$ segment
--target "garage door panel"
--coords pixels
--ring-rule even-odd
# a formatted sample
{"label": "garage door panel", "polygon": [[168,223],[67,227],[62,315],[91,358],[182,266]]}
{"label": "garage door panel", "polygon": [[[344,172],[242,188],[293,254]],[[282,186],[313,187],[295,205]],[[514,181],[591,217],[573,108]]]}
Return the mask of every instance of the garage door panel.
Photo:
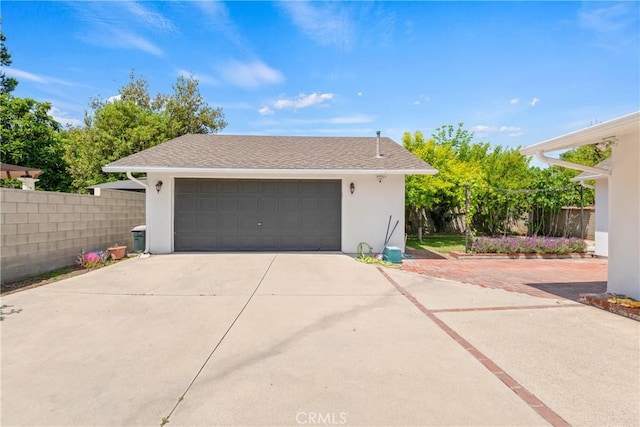
{"label": "garage door panel", "polygon": [[[197,211],[200,212],[215,212],[217,209],[218,203],[216,198],[210,197],[205,197],[198,200],[197,201]],[[191,204],[191,201],[188,202]]]}
{"label": "garage door panel", "polygon": [[182,194],[199,194],[199,184],[197,180],[180,180],[180,182],[176,181],[176,191]]}
{"label": "garage door panel", "polygon": [[226,180],[202,179],[176,179],[175,216],[175,250],[340,250],[341,204],[341,186],[339,181],[299,180]]}
{"label": "garage door panel", "polygon": [[217,227],[217,223],[215,215],[205,214],[200,214],[195,217],[196,221],[195,222],[195,227],[191,228],[195,233],[199,230],[215,230]]}

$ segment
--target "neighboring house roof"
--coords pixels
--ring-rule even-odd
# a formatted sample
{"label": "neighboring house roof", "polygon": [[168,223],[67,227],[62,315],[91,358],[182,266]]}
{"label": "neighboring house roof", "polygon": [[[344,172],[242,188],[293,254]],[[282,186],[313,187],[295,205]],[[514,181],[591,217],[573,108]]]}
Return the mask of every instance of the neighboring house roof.
{"label": "neighboring house roof", "polygon": [[[120,181],[116,181],[99,184],[94,185],[86,187],[88,189],[109,189],[116,190],[138,191],[143,191],[146,189],[139,184],[133,181],[129,180],[124,180]],[[142,178],[141,181],[145,181],[147,179]]]}
{"label": "neighboring house roof", "polygon": [[554,138],[520,149],[521,154],[526,155],[532,155],[538,152],[546,152],[567,149],[580,146],[613,140],[625,139],[630,136],[637,141],[637,138],[640,127],[640,112],[636,112],[604,122],[561,136]]}
{"label": "neighboring house roof", "polygon": [[195,171],[199,172],[232,171],[257,172],[300,172],[329,173],[334,172],[408,174],[436,174],[436,170],[387,137],[380,138],[380,152],[383,158],[376,158],[376,137],[322,137],[221,135],[188,134],[113,162],[103,168],[104,172],[151,171],[176,172]]}
{"label": "neighboring house roof", "polygon": [[36,178],[42,174],[42,171],[39,169],[26,167],[3,163],[0,163],[0,178],[5,179],[16,179],[22,177],[26,175],[32,178]]}
{"label": "neighboring house roof", "polygon": [[[598,178],[605,178],[608,176],[605,174],[598,174],[590,172],[582,172],[582,173],[573,178],[569,181],[576,182],[587,180],[590,180]],[[594,167],[606,170],[611,170],[611,156],[603,161],[595,165]]]}

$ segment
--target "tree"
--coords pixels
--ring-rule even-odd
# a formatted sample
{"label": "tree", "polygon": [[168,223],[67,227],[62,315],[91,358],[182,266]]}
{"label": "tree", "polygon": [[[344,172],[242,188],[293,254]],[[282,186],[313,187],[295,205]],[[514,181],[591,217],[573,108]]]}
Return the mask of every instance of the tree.
{"label": "tree", "polygon": [[[12,92],[15,88],[19,82],[15,78],[7,77],[6,76],[4,71],[0,71],[0,94],[8,94]],[[12,62],[11,55],[5,45],[6,37],[0,29],[0,66],[5,67],[10,66]]]}
{"label": "tree", "polygon": [[225,128],[227,124],[224,120],[224,115],[221,108],[211,108],[205,101],[199,90],[198,82],[193,76],[187,77],[180,76],[173,87],[174,93],[168,98],[165,106],[165,110],[168,116],[171,136],[175,137],[190,133],[203,134],[214,133]]}
{"label": "tree", "polygon": [[92,118],[86,118],[86,126],[82,128],[71,128],[66,135],[66,159],[70,165],[69,171],[73,179],[72,184],[76,189],[82,192],[88,186],[112,180],[122,179],[123,175],[106,174],[101,170],[104,165],[123,157],[151,147],[167,140],[168,134],[168,126],[165,116],[143,108],[130,101],[116,100],[103,106],[97,110]]}
{"label": "tree", "polygon": [[189,133],[213,133],[222,129],[227,125],[221,108],[212,108],[205,101],[199,90],[198,81],[192,77],[178,77],[172,95],[157,94],[152,97],[149,92],[149,83],[143,78],[139,78],[132,72],[128,83],[119,90],[119,95],[114,101],[105,101],[95,98],[91,103],[92,113],[85,113],[85,123],[83,127],[69,130],[66,134],[66,158],[69,163],[74,187],[82,192],[86,186],[122,178],[124,175],[106,174],[101,171],[103,166],[118,159],[156,145],[170,139]]}
{"label": "tree", "polygon": [[[517,191],[527,186],[530,181],[528,160],[515,149],[504,149],[499,146],[492,149],[488,142],[473,142],[474,134],[464,129],[461,122],[457,128],[451,125],[439,127],[427,142],[419,131],[412,136],[406,132],[403,138],[403,146],[439,171],[435,176],[406,176],[406,202],[408,217],[421,223],[422,219],[428,216],[438,233],[444,231],[456,218],[464,217],[467,225],[478,231],[493,234],[502,232],[525,212],[524,196]],[[466,211],[466,186],[470,189],[471,200],[470,209]],[[464,224],[458,223],[458,227],[463,228]]]}
{"label": "tree", "polygon": [[17,98],[3,92],[0,96],[0,134],[2,142],[0,146],[0,152],[3,162],[41,169],[43,173],[39,178],[38,187],[44,190],[53,191],[67,191],[70,187],[70,178],[67,172],[67,164],[63,157],[64,153],[63,140],[60,133],[60,124],[48,114],[52,104],[40,102],[27,98]]}

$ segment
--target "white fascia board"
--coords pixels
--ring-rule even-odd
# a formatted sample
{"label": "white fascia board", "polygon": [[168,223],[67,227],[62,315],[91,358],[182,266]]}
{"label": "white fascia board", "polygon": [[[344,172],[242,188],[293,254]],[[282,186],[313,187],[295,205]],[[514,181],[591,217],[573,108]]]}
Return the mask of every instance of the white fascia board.
{"label": "white fascia board", "polygon": [[434,169],[378,170],[346,169],[321,169],[317,170],[311,169],[244,169],[218,168],[192,168],[170,167],[119,166],[105,166],[102,170],[108,173],[126,173],[124,172],[155,173],[194,174],[235,174],[239,175],[250,174],[279,175],[432,175],[438,172]]}
{"label": "white fascia board", "polygon": [[584,145],[599,143],[608,138],[619,138],[623,135],[633,134],[637,135],[640,127],[640,111],[639,111],[604,122],[561,136],[557,137],[520,149],[520,153],[524,155],[532,155],[538,152],[547,152],[567,149]]}
{"label": "white fascia board", "polygon": [[583,182],[586,180],[590,180],[607,179],[609,175],[600,174],[596,174],[584,173],[580,175],[570,179],[571,182]]}

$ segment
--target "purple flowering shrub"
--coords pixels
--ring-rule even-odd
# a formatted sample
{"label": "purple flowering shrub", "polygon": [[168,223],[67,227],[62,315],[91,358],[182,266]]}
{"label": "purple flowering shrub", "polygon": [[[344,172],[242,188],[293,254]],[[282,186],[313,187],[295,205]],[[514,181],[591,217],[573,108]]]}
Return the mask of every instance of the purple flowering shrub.
{"label": "purple flowering shrub", "polygon": [[557,254],[580,253],[586,252],[587,246],[583,239],[575,238],[528,237],[502,237],[498,238],[484,237],[480,237],[474,240],[471,250],[475,253],[488,253],[511,254],[516,254],[520,253],[527,254],[537,253],[542,254]]}

